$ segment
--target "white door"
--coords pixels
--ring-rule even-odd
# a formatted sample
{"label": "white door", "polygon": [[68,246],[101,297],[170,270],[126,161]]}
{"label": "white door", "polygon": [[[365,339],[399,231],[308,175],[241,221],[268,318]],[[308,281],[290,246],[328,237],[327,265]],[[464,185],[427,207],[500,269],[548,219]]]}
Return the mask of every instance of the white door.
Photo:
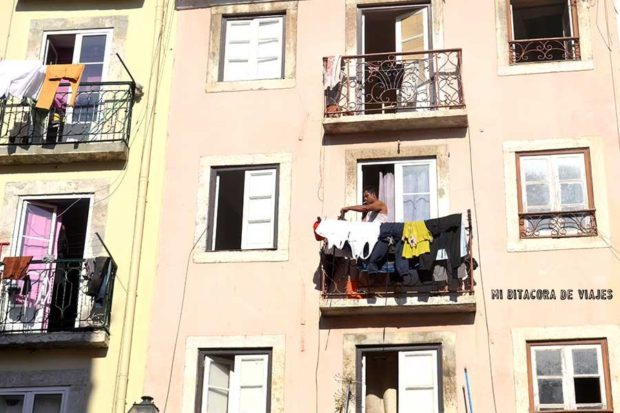
{"label": "white door", "polygon": [[245,179],[243,209],[243,215],[241,249],[259,249],[274,248],[275,213],[276,197],[276,169],[265,169],[263,170],[249,170],[245,172]]}
{"label": "white door", "polygon": [[424,351],[405,351],[399,352],[398,404],[398,413],[439,413],[439,400],[437,370],[437,352],[434,350],[426,350]]}
{"label": "white door", "polygon": [[395,222],[406,222],[417,221],[437,217],[437,191],[436,162],[433,158],[426,160],[422,160],[398,163],[394,164],[395,176]]}
{"label": "white door", "polygon": [[[432,85],[433,55],[426,53],[397,56],[397,60],[401,62],[403,72],[402,81],[398,95],[399,107],[406,109],[425,108],[431,106],[433,89]],[[397,17],[395,21],[395,44],[397,53],[411,53],[428,51],[430,47],[428,16],[428,7],[423,7],[413,11],[409,11]]]}

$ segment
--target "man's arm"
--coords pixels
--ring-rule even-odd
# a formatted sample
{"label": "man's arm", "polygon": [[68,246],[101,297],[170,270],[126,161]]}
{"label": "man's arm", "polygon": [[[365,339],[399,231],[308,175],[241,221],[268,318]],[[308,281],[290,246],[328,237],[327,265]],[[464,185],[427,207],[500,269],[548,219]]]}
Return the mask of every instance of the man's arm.
{"label": "man's arm", "polygon": [[343,207],[341,210],[341,214],[349,211],[353,211],[363,213],[371,212],[372,211],[381,212],[384,208],[384,204],[381,200],[377,200],[369,204],[356,205]]}

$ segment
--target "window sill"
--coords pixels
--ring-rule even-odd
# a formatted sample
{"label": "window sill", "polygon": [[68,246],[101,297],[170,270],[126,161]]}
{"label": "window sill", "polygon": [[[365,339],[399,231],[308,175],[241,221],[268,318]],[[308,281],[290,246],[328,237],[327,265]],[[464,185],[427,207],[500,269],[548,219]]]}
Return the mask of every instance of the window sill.
{"label": "window sill", "polygon": [[281,89],[294,88],[296,84],[294,79],[267,79],[263,80],[238,81],[218,82],[207,82],[205,90],[207,93],[218,92],[226,92],[245,91],[262,90]]}
{"label": "window sill", "polygon": [[536,63],[520,63],[512,65],[500,65],[498,68],[498,75],[503,76],[535,74],[577,71],[594,70],[594,65],[592,60],[581,60],[579,61],[556,61]]}
{"label": "window sill", "polygon": [[256,250],[234,251],[198,251],[193,254],[193,263],[213,263],[256,262],[277,262],[288,261],[288,250],[284,249],[280,249],[278,250]]}
{"label": "window sill", "polygon": [[610,248],[609,246],[601,237],[572,237],[570,238],[550,238],[528,239],[520,239],[516,241],[509,241],[507,245],[507,251],[510,252],[547,251],[558,250],[581,249]]}

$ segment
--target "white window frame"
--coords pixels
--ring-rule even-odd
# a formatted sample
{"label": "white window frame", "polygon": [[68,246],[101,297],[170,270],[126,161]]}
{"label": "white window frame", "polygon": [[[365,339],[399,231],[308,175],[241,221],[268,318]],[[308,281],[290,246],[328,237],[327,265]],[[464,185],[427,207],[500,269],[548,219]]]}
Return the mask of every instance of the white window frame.
{"label": "white window frame", "polygon": [[20,388],[0,389],[0,395],[4,396],[7,395],[17,395],[24,396],[24,407],[21,413],[32,413],[34,405],[34,396],[42,394],[61,394],[61,406],[60,413],[68,413],[68,402],[67,402],[69,391],[69,387],[32,387],[30,388]]}
{"label": "white window frame", "polygon": [[357,164],[357,203],[360,204],[363,202],[363,176],[362,167],[368,165],[379,165],[394,164],[395,186],[395,211],[394,220],[397,222],[404,222],[403,212],[404,214],[402,203],[403,198],[402,185],[402,167],[412,165],[428,165],[429,169],[430,214],[430,218],[436,218],[439,216],[438,209],[438,193],[437,188],[438,184],[437,169],[437,163],[435,158],[426,158],[422,159],[395,160],[379,161],[359,161]]}
{"label": "white window frame", "polygon": [[[240,250],[244,251],[255,250],[268,250],[277,249],[278,241],[276,230],[278,227],[278,206],[280,194],[279,187],[280,164],[273,165],[255,165],[246,168],[242,167],[231,166],[231,170],[236,170],[244,172],[244,187],[241,236],[241,243]],[[243,236],[247,231],[249,221],[248,216],[249,212],[248,207],[248,202],[251,197],[249,193],[249,189],[245,184],[248,180],[248,176],[253,173],[273,173],[273,193],[271,206],[272,210],[271,221],[271,244],[253,248],[249,246],[249,241]],[[224,167],[211,168],[214,175],[215,182],[213,198],[214,200],[213,205],[212,228],[210,236],[210,242],[208,251],[228,251],[223,249],[216,249],[217,224],[220,187],[220,179],[219,172],[228,170]]]}
{"label": "white window frame", "polygon": [[106,35],[106,45],[104,55],[102,74],[102,82],[106,81],[112,44],[113,29],[89,29],[85,30],[76,30],[54,31],[44,31],[42,35],[40,56],[40,60],[44,62],[47,56],[48,44],[48,36],[61,35],[74,35],[76,36],[75,40],[73,58],[73,64],[78,64],[80,57],[82,40],[84,36],[102,35]]}
{"label": "white window frame", "polygon": [[[567,212],[575,210],[589,209],[591,204],[589,192],[591,182],[589,182],[587,169],[586,152],[574,152],[563,154],[534,154],[520,153],[519,176],[521,187],[521,205],[523,212]],[[530,184],[543,183],[548,184],[550,193],[549,205],[545,206],[536,206],[530,207],[527,203],[527,191],[526,170],[522,162],[526,159],[540,159],[546,162],[548,181],[542,181],[538,182],[529,181]],[[570,181],[582,184],[584,199],[583,207],[564,209],[561,200],[561,184]],[[558,165],[561,160],[577,156],[581,158],[580,168],[581,176],[581,180],[561,180],[558,173]],[[534,209],[537,211],[530,211]]]}
{"label": "white window frame", "polygon": [[[229,385],[227,390],[228,394],[228,413],[239,413],[239,401],[241,389],[240,376],[238,367],[242,361],[250,359],[260,359],[265,363],[265,367],[263,371],[263,393],[264,405],[263,409],[254,413],[267,413],[268,402],[270,383],[270,354],[265,353],[253,354],[246,353],[242,354],[227,353],[223,353],[218,356],[232,356],[234,359],[231,364],[229,379]],[[203,357],[204,361],[203,368],[202,402],[200,408],[200,413],[207,413],[208,399],[208,389],[214,387],[209,384],[209,377],[211,362],[210,358],[217,355],[207,353]]]}
{"label": "white window frame", "polygon": [[19,255],[19,251],[21,247],[21,234],[25,220],[25,215],[28,202],[39,203],[46,203],[51,200],[66,199],[77,201],[79,199],[89,199],[89,208],[87,220],[87,225],[85,239],[84,251],[90,251],[91,229],[91,222],[93,213],[94,201],[94,194],[90,193],[86,194],[74,194],[42,195],[20,196],[18,201],[17,216],[13,232],[10,251],[13,256]]}
{"label": "white window frame", "polygon": [[[608,408],[607,403],[605,368],[603,363],[602,348],[601,344],[579,344],[546,345],[532,345],[530,348],[532,382],[535,411],[556,410],[565,410],[570,411],[589,410],[604,410]],[[601,404],[577,404],[575,400],[575,392],[573,378],[575,377],[573,366],[572,350],[577,349],[595,349],[597,353],[598,372],[601,394]],[[562,359],[562,384],[564,404],[546,404],[542,405],[539,401],[538,378],[536,367],[536,350],[560,350]],[[594,377],[597,375],[578,375],[578,377]],[[543,377],[556,378],[555,376],[545,376]]]}
{"label": "white window frame", "polygon": [[[426,348],[415,349],[415,347],[406,347],[401,349],[395,348],[386,348],[385,351],[394,352],[398,354],[398,379],[399,383],[397,391],[397,397],[399,401],[399,406],[398,413],[410,412],[412,406],[400,406],[401,400],[401,359],[404,354],[423,356],[432,355],[433,363],[435,367],[432,372],[433,378],[434,413],[439,413],[441,408],[440,401],[440,388],[438,376],[439,363],[439,348]],[[366,409],[365,403],[367,386],[366,385],[366,358],[367,354],[380,353],[380,351],[374,351],[370,349],[362,349],[360,363],[361,381],[360,386],[362,394],[361,401],[358,412],[364,413]]]}
{"label": "white window frame", "polygon": [[[224,18],[223,43],[221,50],[222,56],[222,63],[220,77],[221,81],[226,82],[284,79],[284,61],[285,30],[286,18],[285,14],[275,14],[273,15],[262,15],[252,16],[245,18],[230,17]],[[258,63],[259,29],[261,21],[277,21],[280,26],[279,48],[280,52],[276,59],[279,67],[279,73],[276,75],[265,77],[258,76]],[[230,60],[228,56],[229,34],[230,26],[239,22],[249,22],[250,37],[248,40],[249,44],[248,67],[249,74],[245,77],[239,78],[231,78],[228,74],[227,68]]]}

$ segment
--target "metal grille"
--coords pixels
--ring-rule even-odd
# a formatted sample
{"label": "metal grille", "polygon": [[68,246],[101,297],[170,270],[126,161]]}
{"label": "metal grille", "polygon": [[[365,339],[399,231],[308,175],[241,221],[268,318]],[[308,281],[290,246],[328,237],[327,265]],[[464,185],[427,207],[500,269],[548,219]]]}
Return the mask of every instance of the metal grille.
{"label": "metal grille", "polygon": [[563,37],[559,38],[548,38],[521,40],[509,41],[510,64],[521,63],[551,61],[572,60],[580,60],[580,45],[578,37]]}
{"label": "metal grille", "polygon": [[75,98],[74,107],[66,106],[72,96],[70,88],[62,85],[57,92],[51,110],[43,110],[35,107],[36,102],[29,99],[20,100],[12,97],[0,100],[0,145],[39,145],[72,144],[84,142],[106,142],[121,141],[128,144],[135,91],[135,85],[131,82],[82,82]]}
{"label": "metal grille", "polygon": [[[0,334],[43,333],[58,331],[76,331],[109,330],[111,306],[116,268],[113,259],[96,275],[87,273],[85,259],[65,260],[59,259],[52,261],[32,261],[27,269],[25,277],[19,280],[11,279],[4,279],[4,267],[2,267],[2,279],[0,283]],[[92,278],[94,276],[100,277],[100,288],[94,288]]]}
{"label": "metal grille", "polygon": [[520,225],[520,237],[525,239],[528,238],[555,238],[572,237],[597,236],[597,226],[594,209],[588,210],[549,212],[527,213],[519,213]]}
{"label": "metal grille", "polygon": [[326,89],[325,116],[330,117],[366,114],[378,114],[433,110],[443,108],[461,108],[465,107],[461,75],[461,49],[405,53],[384,53],[342,57],[339,75],[340,82],[332,89]]}

